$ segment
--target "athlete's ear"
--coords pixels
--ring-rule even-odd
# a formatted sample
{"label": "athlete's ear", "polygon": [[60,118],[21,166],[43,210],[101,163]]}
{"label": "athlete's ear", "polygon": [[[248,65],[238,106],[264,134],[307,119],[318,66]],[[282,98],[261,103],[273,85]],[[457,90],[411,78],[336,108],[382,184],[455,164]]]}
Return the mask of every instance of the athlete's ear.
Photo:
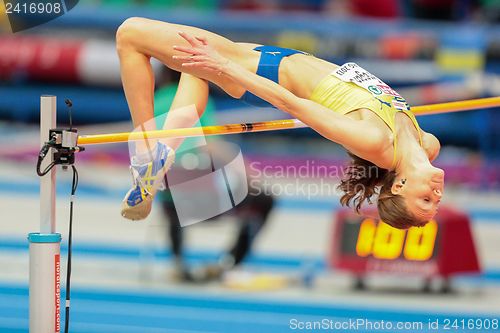
{"label": "athlete's ear", "polygon": [[395,180],[391,188],[391,192],[393,195],[397,195],[401,194],[402,188],[403,190],[404,183],[402,179],[398,179],[396,180]]}

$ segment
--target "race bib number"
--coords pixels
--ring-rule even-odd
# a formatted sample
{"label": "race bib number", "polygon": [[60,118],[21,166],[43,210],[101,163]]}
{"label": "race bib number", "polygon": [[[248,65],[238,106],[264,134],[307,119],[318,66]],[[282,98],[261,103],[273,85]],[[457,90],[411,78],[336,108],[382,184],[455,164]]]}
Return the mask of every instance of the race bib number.
{"label": "race bib number", "polygon": [[393,107],[399,110],[403,110],[407,111],[410,109],[408,104],[403,97],[377,77],[353,62],[342,65],[331,73],[344,82],[351,82],[368,91],[375,97],[379,99],[383,99],[385,101],[391,101]]}

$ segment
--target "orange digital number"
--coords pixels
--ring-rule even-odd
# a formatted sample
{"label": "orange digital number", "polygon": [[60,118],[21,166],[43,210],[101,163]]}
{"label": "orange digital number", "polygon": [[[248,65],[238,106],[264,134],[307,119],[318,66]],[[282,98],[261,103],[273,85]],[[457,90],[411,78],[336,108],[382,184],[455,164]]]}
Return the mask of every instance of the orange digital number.
{"label": "orange digital number", "polygon": [[373,242],[377,226],[377,224],[371,219],[365,219],[361,224],[358,236],[356,247],[356,252],[359,256],[364,257],[368,256],[372,254]]}
{"label": "orange digital number", "polygon": [[410,228],[408,232],[407,238],[404,251],[404,257],[409,260],[422,261],[430,259],[433,253],[437,234],[438,226],[436,221],[432,220],[423,227],[421,228]]}
{"label": "orange digital number", "polygon": [[[430,259],[433,253],[438,229],[438,225],[435,220],[431,220],[425,227],[419,228],[415,227],[408,229],[408,233],[404,230],[396,229],[381,221],[378,223],[371,219],[366,219],[361,223],[356,246],[356,252],[358,256],[365,257],[372,255],[376,258],[381,259],[395,259],[401,256],[402,251],[406,260],[424,261]],[[405,234],[407,234],[406,241],[405,241]]]}
{"label": "orange digital number", "polygon": [[373,257],[380,259],[394,259],[398,258],[401,254],[403,247],[405,236],[406,231],[394,228],[385,223],[379,223],[377,227],[376,233],[374,241],[373,252]]}

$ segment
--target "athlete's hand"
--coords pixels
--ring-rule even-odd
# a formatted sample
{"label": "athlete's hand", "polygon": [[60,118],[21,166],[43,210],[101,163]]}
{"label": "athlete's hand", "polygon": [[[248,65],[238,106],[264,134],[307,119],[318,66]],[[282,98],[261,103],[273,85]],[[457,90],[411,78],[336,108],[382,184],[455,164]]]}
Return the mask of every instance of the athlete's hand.
{"label": "athlete's hand", "polygon": [[194,37],[184,32],[179,32],[179,35],[189,43],[191,47],[175,46],[172,48],[185,54],[180,56],[174,55],[173,59],[182,61],[182,67],[202,69],[220,75],[224,73],[226,67],[229,63],[229,59],[225,58],[209,45],[205,37]]}

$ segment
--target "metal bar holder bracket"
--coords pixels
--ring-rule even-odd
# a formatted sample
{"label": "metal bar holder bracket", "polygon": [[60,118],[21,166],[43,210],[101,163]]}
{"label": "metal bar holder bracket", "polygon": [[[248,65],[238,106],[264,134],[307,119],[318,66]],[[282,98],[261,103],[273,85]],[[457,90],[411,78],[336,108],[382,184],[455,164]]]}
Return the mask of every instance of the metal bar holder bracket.
{"label": "metal bar holder bracket", "polygon": [[74,153],[84,149],[77,146],[77,129],[56,129],[56,96],[50,96],[42,95],[41,99],[40,120],[40,138],[41,148],[37,170],[45,170],[40,179],[40,231],[28,234],[29,248],[29,333],[59,333],[61,329],[61,271],[60,252],[61,234],[56,232],[56,172],[55,165],[61,165],[65,168],[74,163]]}

